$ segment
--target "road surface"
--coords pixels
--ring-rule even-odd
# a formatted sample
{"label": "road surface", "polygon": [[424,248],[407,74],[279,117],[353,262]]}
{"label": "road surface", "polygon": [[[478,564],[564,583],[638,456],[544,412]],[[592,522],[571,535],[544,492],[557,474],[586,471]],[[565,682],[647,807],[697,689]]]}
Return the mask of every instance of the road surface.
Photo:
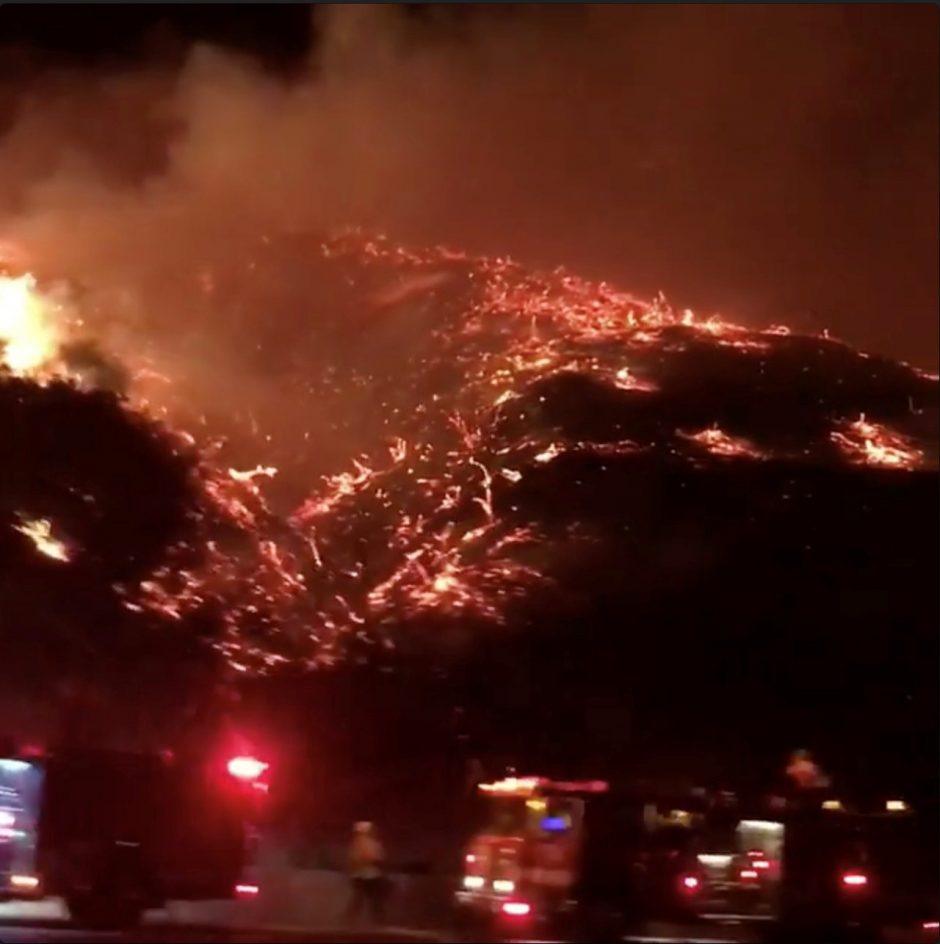
{"label": "road surface", "polygon": [[65,922],[54,921],[37,924],[0,924],[0,943],[5,944],[191,944],[300,944],[304,942],[331,944],[403,944],[410,942],[426,944],[435,940],[427,936],[402,931],[374,932],[288,932],[217,928],[203,928],[165,923],[147,924],[134,932],[112,933],[85,931],[74,928]]}

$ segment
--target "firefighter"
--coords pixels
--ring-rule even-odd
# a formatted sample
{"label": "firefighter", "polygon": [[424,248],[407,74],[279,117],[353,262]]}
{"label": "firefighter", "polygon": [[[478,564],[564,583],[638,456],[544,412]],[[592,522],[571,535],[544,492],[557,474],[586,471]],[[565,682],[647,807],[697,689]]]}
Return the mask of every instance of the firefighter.
{"label": "firefighter", "polygon": [[792,752],[786,771],[787,777],[793,785],[800,789],[807,790],[814,790],[827,789],[830,785],[830,780],[819,767],[808,750],[800,749]]}
{"label": "firefighter", "polygon": [[387,888],[387,879],[385,869],[385,852],[374,825],[369,822],[360,822],[355,824],[349,852],[349,869],[351,884],[351,894],[347,918],[351,922],[357,920],[366,912],[376,926],[382,924]]}

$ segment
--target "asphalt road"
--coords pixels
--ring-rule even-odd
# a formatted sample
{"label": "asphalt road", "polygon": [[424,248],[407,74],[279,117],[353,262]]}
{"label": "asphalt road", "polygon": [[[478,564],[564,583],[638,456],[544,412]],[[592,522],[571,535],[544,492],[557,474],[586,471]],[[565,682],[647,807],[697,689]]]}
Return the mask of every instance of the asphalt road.
{"label": "asphalt road", "polygon": [[65,922],[51,921],[40,924],[22,924],[0,925],[0,944],[190,944],[299,944],[303,942],[330,944],[402,944],[409,941],[425,944],[432,939],[427,936],[403,931],[375,932],[261,932],[245,929],[204,928],[171,924],[148,924],[133,932],[119,933],[107,933],[77,929]]}
{"label": "asphalt road", "polygon": [[[208,944],[299,944],[303,942],[330,944],[444,944],[453,939],[446,936],[437,937],[426,933],[404,930],[391,930],[379,932],[353,931],[323,931],[313,932],[265,931],[231,928],[211,928],[165,922],[147,924],[134,932],[106,933],[81,930],[62,920],[48,920],[40,922],[19,922],[0,925],[0,944],[182,944],[192,942]],[[652,944],[660,942],[675,944],[751,944],[754,938],[745,935],[722,933],[711,928],[704,933],[690,935],[688,928],[653,926],[644,934],[624,940],[638,944]],[[515,944],[531,944],[535,939],[520,938]]]}
{"label": "asphalt road", "polygon": [[[405,931],[369,932],[259,932],[255,930],[207,928],[170,924],[149,924],[132,933],[106,933],[85,931],[71,927],[67,922],[52,921],[41,924],[0,925],[0,944],[181,944],[193,942],[208,944],[299,944],[303,942],[331,944],[431,944],[435,941],[445,944],[450,939]],[[662,928],[626,941],[647,944],[666,942],[673,944],[720,944],[747,940],[720,935],[688,937],[688,931]],[[523,939],[512,944],[528,944]]]}

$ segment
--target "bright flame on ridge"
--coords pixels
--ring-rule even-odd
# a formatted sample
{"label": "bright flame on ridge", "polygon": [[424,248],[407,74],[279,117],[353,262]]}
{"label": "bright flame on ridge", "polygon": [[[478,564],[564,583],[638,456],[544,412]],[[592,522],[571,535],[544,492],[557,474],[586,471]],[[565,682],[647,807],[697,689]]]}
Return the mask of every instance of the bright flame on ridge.
{"label": "bright flame on ridge", "polygon": [[0,364],[16,375],[29,376],[36,373],[55,357],[60,343],[52,306],[37,289],[35,278],[28,273],[18,277],[0,276]]}

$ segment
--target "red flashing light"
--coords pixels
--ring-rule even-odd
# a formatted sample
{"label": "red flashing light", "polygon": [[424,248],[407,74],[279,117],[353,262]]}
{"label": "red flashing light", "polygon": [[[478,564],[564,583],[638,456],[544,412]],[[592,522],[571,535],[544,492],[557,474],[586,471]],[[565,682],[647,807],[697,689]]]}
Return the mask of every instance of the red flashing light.
{"label": "red flashing light", "polygon": [[508,901],[502,904],[501,911],[508,916],[517,918],[526,917],[531,914],[531,906],[528,902],[518,901]]}
{"label": "red flashing light", "polygon": [[682,887],[689,892],[694,892],[699,888],[700,884],[699,878],[693,875],[686,875],[681,880]]}
{"label": "red flashing light", "polygon": [[234,778],[244,781],[255,781],[263,775],[268,768],[268,764],[254,757],[246,756],[235,756],[227,762],[227,771]]}
{"label": "red flashing light", "polygon": [[940,921],[928,921],[922,923],[922,929],[926,931],[933,930],[940,930]]}
{"label": "red flashing light", "polygon": [[865,873],[857,871],[843,873],[841,877],[841,884],[847,888],[854,889],[863,888],[868,885],[868,877]]}
{"label": "red flashing light", "polygon": [[238,899],[252,899],[258,896],[260,889],[257,884],[245,883],[240,883],[235,886],[235,894]]}

